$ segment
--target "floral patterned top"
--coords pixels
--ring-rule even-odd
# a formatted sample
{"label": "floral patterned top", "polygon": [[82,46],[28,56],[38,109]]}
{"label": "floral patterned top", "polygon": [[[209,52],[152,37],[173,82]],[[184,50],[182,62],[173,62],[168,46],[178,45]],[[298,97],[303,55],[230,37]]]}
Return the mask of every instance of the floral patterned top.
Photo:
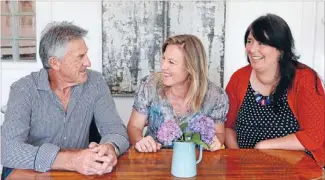
{"label": "floral patterned top", "polygon": [[146,136],[152,136],[156,141],[157,132],[162,123],[167,120],[175,120],[179,124],[185,121],[189,121],[193,117],[196,115],[202,115],[207,116],[213,119],[215,123],[224,123],[226,120],[226,115],[228,111],[229,105],[228,98],[224,90],[212,82],[208,80],[208,88],[203,102],[201,106],[201,111],[196,113],[190,112],[187,113],[183,116],[179,117],[175,114],[171,104],[167,98],[162,94],[161,88],[158,87],[157,79],[155,74],[153,74],[143,78],[137,91],[135,95],[135,100],[133,105],[133,109],[140,113],[148,116],[147,124],[148,124]]}

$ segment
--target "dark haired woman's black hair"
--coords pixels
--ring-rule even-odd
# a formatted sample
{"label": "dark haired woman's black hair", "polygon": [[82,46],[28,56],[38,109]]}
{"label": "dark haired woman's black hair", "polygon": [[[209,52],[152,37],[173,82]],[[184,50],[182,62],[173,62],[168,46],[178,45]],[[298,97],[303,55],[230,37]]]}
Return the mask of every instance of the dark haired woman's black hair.
{"label": "dark haired woman's black hair", "polygon": [[[287,23],[280,17],[276,15],[272,14],[268,14],[257,19],[248,27],[246,32],[244,41],[246,46],[248,35],[251,33],[256,40],[264,44],[274,47],[280,51],[279,67],[280,71],[280,80],[272,96],[272,104],[275,111],[277,111],[280,97],[284,92],[292,88],[293,82],[296,72],[296,68],[309,68],[308,66],[298,62],[299,56],[296,55],[294,51],[295,48],[294,41],[291,31]],[[310,68],[314,72],[315,76],[315,86],[318,93],[317,82],[317,74],[314,70]]]}

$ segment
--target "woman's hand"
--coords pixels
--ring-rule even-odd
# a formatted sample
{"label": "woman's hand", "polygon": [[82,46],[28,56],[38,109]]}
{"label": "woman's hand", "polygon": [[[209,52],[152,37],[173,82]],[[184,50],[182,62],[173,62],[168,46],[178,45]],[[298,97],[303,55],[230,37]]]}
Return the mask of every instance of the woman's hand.
{"label": "woman's hand", "polygon": [[255,149],[272,149],[272,148],[268,142],[267,140],[262,140],[264,141],[261,141],[257,143],[256,144],[254,148]]}
{"label": "woman's hand", "polygon": [[135,144],[135,149],[139,151],[140,152],[156,152],[161,148],[161,144],[156,142],[155,141],[151,136],[148,136],[144,137]]}
{"label": "woman's hand", "polygon": [[216,135],[213,137],[213,141],[211,145],[210,144],[210,149],[208,150],[212,151],[215,151],[221,149],[222,149],[222,145]]}

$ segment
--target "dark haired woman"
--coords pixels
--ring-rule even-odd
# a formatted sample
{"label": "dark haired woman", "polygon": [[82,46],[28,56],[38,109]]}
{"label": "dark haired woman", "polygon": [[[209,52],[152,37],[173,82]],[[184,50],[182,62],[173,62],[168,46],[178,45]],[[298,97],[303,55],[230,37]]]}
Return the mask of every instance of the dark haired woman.
{"label": "dark haired woman", "polygon": [[226,91],[228,93],[230,106],[226,124],[226,144],[227,148],[245,148],[270,149],[303,150],[313,157],[320,166],[324,168],[325,162],[325,126],[324,111],[325,107],[324,90],[322,83],[314,70],[307,66],[297,61],[298,57],[294,52],[294,41],[289,26],[280,16],[270,14],[257,18],[248,28],[245,35],[245,44],[249,65],[237,70],[232,76],[227,86]]}

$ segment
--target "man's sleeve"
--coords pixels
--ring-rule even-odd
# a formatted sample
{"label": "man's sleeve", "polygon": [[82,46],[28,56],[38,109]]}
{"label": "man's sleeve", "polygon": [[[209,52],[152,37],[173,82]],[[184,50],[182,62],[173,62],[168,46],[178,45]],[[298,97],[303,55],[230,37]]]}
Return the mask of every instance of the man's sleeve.
{"label": "man's sleeve", "polygon": [[97,85],[97,92],[98,92],[97,96],[94,109],[94,116],[96,124],[102,137],[100,144],[111,143],[117,146],[121,154],[125,152],[129,147],[129,141],[127,133],[126,128],[117,112],[114,102],[109,89],[103,77],[101,76]]}
{"label": "man's sleeve", "polygon": [[11,168],[28,169],[33,169],[37,171],[44,172],[50,170],[51,166],[55,159],[60,149],[58,146],[51,144],[46,143],[38,147],[27,144],[26,141],[28,138],[30,130],[30,125],[32,110],[32,99],[30,95],[27,91],[28,90],[27,85],[19,85],[15,83],[11,87],[7,108],[5,115],[5,119],[2,127],[1,142],[1,162],[3,166]]}

